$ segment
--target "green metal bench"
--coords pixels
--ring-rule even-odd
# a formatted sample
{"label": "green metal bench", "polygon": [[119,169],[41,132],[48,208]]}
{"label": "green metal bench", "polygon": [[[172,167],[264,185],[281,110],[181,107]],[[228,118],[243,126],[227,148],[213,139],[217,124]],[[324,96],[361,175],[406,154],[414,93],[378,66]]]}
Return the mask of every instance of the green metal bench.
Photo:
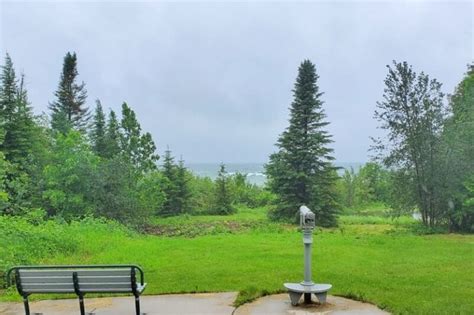
{"label": "green metal bench", "polygon": [[[143,270],[139,266],[133,265],[58,265],[56,266],[17,266],[10,269],[7,273],[7,284],[12,285],[13,281],[15,282],[18,292],[23,298],[26,315],[30,315],[28,296],[35,293],[72,293],[78,295],[81,315],[85,315],[84,299],[84,295],[88,293],[132,293],[135,298],[136,315],[140,315],[140,302],[139,297],[146,287]],[[139,281],[137,281],[137,273],[139,276]]]}

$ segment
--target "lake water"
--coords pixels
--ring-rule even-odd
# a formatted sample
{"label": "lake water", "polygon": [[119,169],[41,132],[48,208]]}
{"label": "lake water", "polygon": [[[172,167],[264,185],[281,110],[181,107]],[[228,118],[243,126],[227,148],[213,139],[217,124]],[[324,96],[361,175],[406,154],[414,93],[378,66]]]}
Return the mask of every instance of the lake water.
{"label": "lake water", "polygon": [[[234,174],[238,172],[246,175],[247,179],[250,183],[260,185],[264,185],[266,181],[266,177],[264,173],[264,163],[229,163],[225,164],[227,172],[230,174]],[[220,165],[219,163],[190,163],[186,165],[195,175],[203,177],[210,177],[211,179],[215,179],[218,173]],[[364,163],[356,162],[336,162],[335,165],[344,169],[348,169],[352,167],[356,172]]]}

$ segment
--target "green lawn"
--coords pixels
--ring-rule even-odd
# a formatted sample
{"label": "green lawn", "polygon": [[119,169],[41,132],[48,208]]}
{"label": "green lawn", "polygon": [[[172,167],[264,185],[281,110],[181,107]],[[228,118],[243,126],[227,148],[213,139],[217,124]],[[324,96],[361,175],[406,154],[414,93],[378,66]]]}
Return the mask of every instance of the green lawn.
{"label": "green lawn", "polygon": [[[241,291],[238,303],[260,294],[280,292],[284,282],[301,280],[303,267],[301,234],[295,227],[267,222],[263,210],[243,210],[238,214],[227,217],[206,216],[160,219],[153,223],[160,236],[131,233],[121,229],[108,229],[105,224],[92,228],[79,224],[68,227],[69,235],[77,244],[73,249],[34,261],[35,263],[52,264],[136,263],[143,267],[148,285],[146,294],[193,292]],[[394,313],[441,313],[474,314],[474,235],[416,235],[411,232],[412,220],[405,218],[394,222],[389,219],[368,217],[363,219],[348,216],[340,218],[341,226],[334,229],[316,230],[314,238],[313,273],[315,281],[333,284],[331,294],[340,295],[371,302]],[[1,296],[1,300],[19,299],[11,288]]]}

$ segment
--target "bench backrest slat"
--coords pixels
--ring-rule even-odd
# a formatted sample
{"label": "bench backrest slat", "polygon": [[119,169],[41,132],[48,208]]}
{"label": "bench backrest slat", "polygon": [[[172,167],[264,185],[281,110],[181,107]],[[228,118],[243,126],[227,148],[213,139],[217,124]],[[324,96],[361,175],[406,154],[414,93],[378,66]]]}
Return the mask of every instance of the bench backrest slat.
{"label": "bench backrest slat", "polygon": [[[126,282],[130,283],[132,277],[128,276],[109,276],[101,277],[85,276],[80,277],[81,282],[94,283],[107,283]],[[52,277],[22,277],[20,281],[24,284],[33,283],[60,283],[71,282],[71,276],[56,276]]]}
{"label": "bench backrest slat", "polygon": [[102,269],[18,269],[22,290],[26,293],[75,293],[74,287],[73,274],[77,273],[78,282],[80,291],[84,293],[101,292],[132,292],[132,268],[123,268],[107,269]]}
{"label": "bench backrest slat", "polygon": [[72,277],[73,272],[77,272],[79,277],[86,276],[96,276],[100,277],[109,276],[131,276],[131,269],[129,268],[127,269],[91,269],[89,270],[85,269],[81,269],[73,270],[75,269],[65,270],[58,270],[50,269],[38,270],[34,270],[20,269],[19,272],[21,278],[26,277],[46,277],[65,276]]}
{"label": "bench backrest slat", "polygon": [[[49,292],[52,290],[61,290],[69,292],[74,292],[74,287],[72,283],[34,283],[26,284],[22,285],[22,289],[26,292],[37,292],[42,291]],[[114,290],[119,289],[129,291],[131,291],[131,286],[130,282],[126,283],[81,283],[79,287],[80,287],[81,292],[90,292],[98,289],[103,290]]]}
{"label": "bench backrest slat", "polygon": [[38,283],[22,284],[22,290],[25,292],[63,292],[68,293],[66,292],[74,293],[74,287],[72,282],[70,283],[55,283],[51,284],[45,283]]}

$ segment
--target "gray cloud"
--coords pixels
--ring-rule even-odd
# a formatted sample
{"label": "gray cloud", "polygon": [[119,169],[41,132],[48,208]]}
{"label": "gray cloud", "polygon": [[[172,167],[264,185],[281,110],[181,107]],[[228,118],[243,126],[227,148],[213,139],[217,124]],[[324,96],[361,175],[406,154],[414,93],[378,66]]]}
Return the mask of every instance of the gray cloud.
{"label": "gray cloud", "polygon": [[278,135],[286,126],[292,88],[299,63],[307,57],[317,65],[330,131],[334,136],[335,155],[339,161],[365,161],[370,143],[369,136],[378,134],[377,124],[372,118],[376,103],[381,97],[387,64],[393,59],[405,60],[443,82],[445,92],[451,93],[473,57],[473,12],[471,2],[396,2],[234,3],[154,3],[108,2],[62,3],[46,2],[24,3],[2,2],[0,6],[0,54],[9,51],[17,68],[26,73],[30,97],[36,112],[46,111],[58,81],[63,57],[66,51],[77,51],[80,77],[87,85],[90,107],[98,97],[104,106],[119,111],[122,101],[126,101],[135,109],[144,129],[152,133],[161,154],[168,143],[174,152],[191,162],[263,162],[271,152]]}

